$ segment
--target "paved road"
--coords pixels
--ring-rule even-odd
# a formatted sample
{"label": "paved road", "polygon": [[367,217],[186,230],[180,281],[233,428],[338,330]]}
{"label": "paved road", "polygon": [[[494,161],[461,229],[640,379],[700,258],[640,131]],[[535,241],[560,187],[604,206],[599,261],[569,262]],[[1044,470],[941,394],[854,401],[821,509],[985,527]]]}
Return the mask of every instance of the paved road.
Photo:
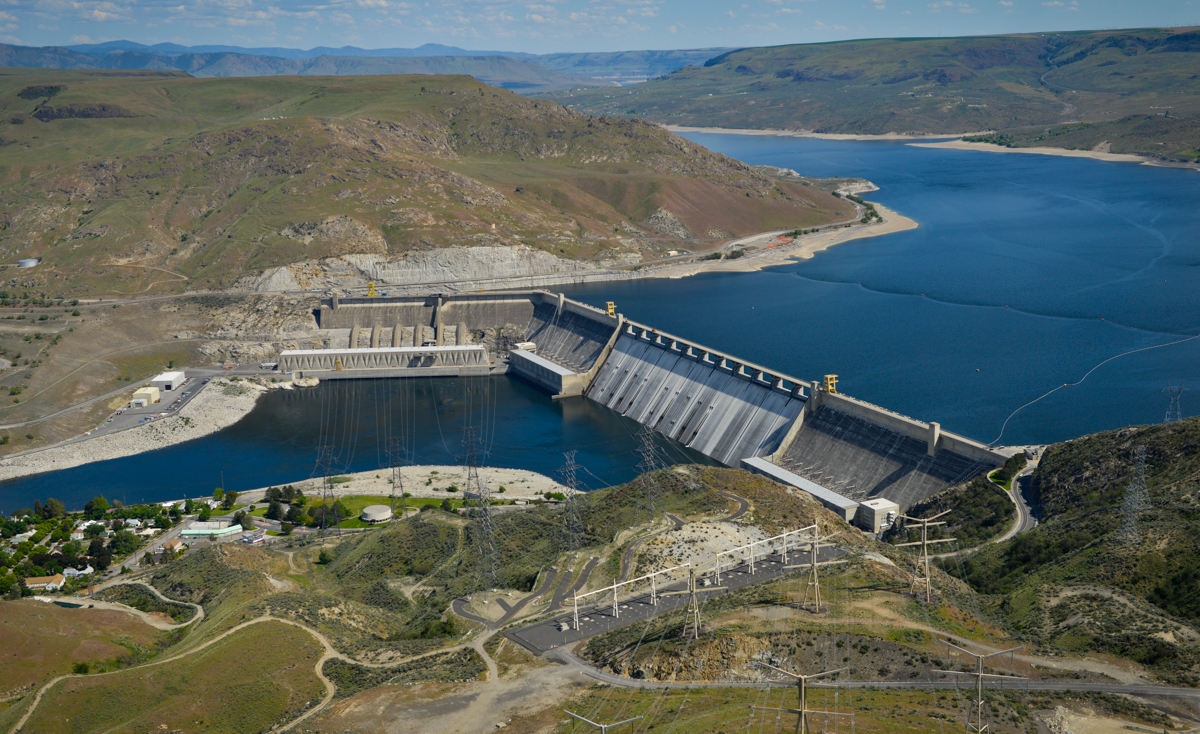
{"label": "paved road", "polygon": [[641,537],[631,542],[623,554],[621,559],[619,576],[617,582],[621,583],[628,580],[632,571],[632,562],[633,556],[637,548],[645,541],[674,529],[682,527],[685,523],[674,515],[666,513],[666,518],[673,523],[673,527],[669,527]]}
{"label": "paved road", "polygon": [[570,573],[565,575],[559,588],[556,592],[548,609],[563,608],[565,598],[572,596],[584,587],[593,570],[600,560],[598,557],[593,556],[584,567],[578,579],[574,585],[570,585],[571,577]]}
{"label": "paved road", "polygon": [[738,520],[748,512],[751,504],[745,499],[730,493],[718,491],[720,495],[733,500],[739,503],[739,509],[729,516],[722,520],[729,522]]}
{"label": "paved road", "polygon": [[[564,646],[546,653],[546,657],[574,668],[599,681],[620,687],[653,689],[722,688],[767,688],[776,687],[795,688],[795,682],[667,682],[636,680],[600,670],[581,659]],[[1166,696],[1190,699],[1200,705],[1200,690],[1167,686],[1124,684],[1110,684],[1033,679],[1008,682],[988,682],[987,687],[1022,690],[1103,692],[1144,696]],[[876,688],[899,689],[962,688],[971,686],[970,679],[960,675],[957,684],[953,677],[948,676],[940,680],[887,681],[869,680],[839,680],[836,685],[841,688]]]}
{"label": "paved road", "polygon": [[1028,498],[1028,494],[1032,480],[1032,474],[1036,467],[1036,463],[1026,466],[1013,480],[1011,485],[1013,489],[1012,495],[1017,505],[1018,513],[1017,532],[1022,533],[1032,529],[1037,526],[1038,522]]}
{"label": "paved road", "polygon": [[[619,600],[615,614],[610,597],[593,605],[579,608],[580,630],[570,628],[573,618],[573,609],[557,616],[505,633],[505,636],[539,655],[561,646],[570,644],[644,620],[659,614],[686,607],[689,602],[687,593],[659,598],[657,605],[653,604],[648,591],[642,595]],[[752,575],[746,563],[721,572],[722,590],[698,590],[698,596],[702,601],[727,592],[772,580],[793,571],[794,566],[785,570],[785,566],[795,564],[795,556],[786,564],[776,554],[755,562],[755,571]],[[831,547],[820,549],[817,561],[824,563],[843,555],[845,551]],[[686,590],[686,581],[662,587],[658,592]],[[711,575],[697,580],[698,585],[713,585]]]}

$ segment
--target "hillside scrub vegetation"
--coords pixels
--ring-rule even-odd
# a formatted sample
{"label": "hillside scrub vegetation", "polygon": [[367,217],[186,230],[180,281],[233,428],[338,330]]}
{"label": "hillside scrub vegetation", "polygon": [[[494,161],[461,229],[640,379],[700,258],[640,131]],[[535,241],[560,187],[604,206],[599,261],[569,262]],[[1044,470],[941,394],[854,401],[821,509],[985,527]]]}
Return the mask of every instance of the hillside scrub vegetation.
{"label": "hillside scrub vegetation", "polygon": [[[637,86],[546,94],[588,113],[638,117],[671,124],[729,128],[801,130],[837,134],[940,133],[957,134],[1020,129],[1023,139],[1050,125],[1116,120],[1168,107],[1194,127],[1200,104],[1194,80],[1200,68],[1200,33],[1193,28],[1149,29],[1015,34],[991,37],[874,39],[736,49]],[[1119,150],[1171,158],[1196,159],[1180,145],[1156,146],[1155,136],[1173,133],[1141,129],[1132,121],[1100,137],[1038,141],[1043,145],[1090,148],[1107,139]]]}
{"label": "hillside scrub vegetation", "polygon": [[[526,99],[463,76],[286,77],[198,79],[158,74],[27,69],[0,80],[0,120],[29,113],[37,102],[19,96],[28,87],[61,87],[53,102],[63,110],[103,104],[119,106],[126,117],[77,117],[3,125],[7,164],[0,174],[6,228],[0,234],[0,257],[42,257],[46,266],[31,274],[29,286],[48,293],[179,291],[194,288],[229,288],[268,269],[335,256],[368,255],[390,258],[448,247],[525,247],[564,260],[630,264],[679,246],[679,237],[712,231],[743,235],[773,228],[803,227],[846,219],[850,206],[819,190],[775,178],[642,121],[588,116],[550,102]],[[651,217],[664,208],[682,225],[665,234],[655,230]]]}
{"label": "hillside scrub vegetation", "polygon": [[[1153,666],[1171,680],[1200,680],[1200,636],[1194,628],[1200,620],[1200,592],[1196,583],[1200,559],[1200,419],[1192,418],[1179,422],[1098,433],[1048,447],[1032,479],[1032,496],[1040,515],[1040,524],[1032,530],[962,560],[963,576],[981,593],[996,595],[992,607],[1028,637],[1069,649],[1101,649]],[[1146,447],[1145,479],[1152,507],[1136,513],[1137,538],[1129,538],[1121,533],[1125,493],[1138,471],[1134,455],[1138,446]]]}

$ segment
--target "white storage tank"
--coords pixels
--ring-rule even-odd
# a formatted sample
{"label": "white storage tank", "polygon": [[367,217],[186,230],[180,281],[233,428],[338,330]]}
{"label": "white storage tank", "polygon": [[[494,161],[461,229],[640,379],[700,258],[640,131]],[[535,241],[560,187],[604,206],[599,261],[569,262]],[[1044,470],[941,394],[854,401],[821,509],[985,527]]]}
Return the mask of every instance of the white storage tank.
{"label": "white storage tank", "polygon": [[18,261],[18,268],[29,268],[34,267],[40,263],[40,258],[28,258],[26,259],[22,259]]}

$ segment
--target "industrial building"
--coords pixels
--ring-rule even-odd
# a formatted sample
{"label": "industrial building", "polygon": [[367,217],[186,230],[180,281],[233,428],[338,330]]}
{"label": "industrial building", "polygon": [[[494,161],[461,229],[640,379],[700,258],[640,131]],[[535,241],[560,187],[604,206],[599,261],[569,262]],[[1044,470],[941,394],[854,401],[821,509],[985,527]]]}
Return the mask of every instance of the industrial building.
{"label": "industrial building", "polygon": [[[530,381],[556,398],[583,396],[655,430],[727,466],[746,468],[808,493],[838,515],[875,533],[887,523],[887,512],[898,513],[929,496],[1002,464],[1006,458],[981,443],[942,430],[938,423],[919,421],[837,392],[836,378],[819,384],[746,361],[623,317],[610,302],[606,311],[546,291],[323,299],[317,315],[320,327],[338,336],[335,348],[283,352],[280,370],[327,379],[416,376],[510,374]],[[507,360],[491,360],[482,339],[489,339],[498,352],[507,351]]]}
{"label": "industrial building", "polygon": [[217,521],[203,522],[197,521],[185,528],[181,533],[182,537],[191,538],[205,538],[212,536],[219,538],[241,533],[243,529],[240,524],[234,524],[224,521]]}
{"label": "industrial building", "polygon": [[160,392],[158,387],[143,387],[134,391],[131,405],[136,408],[147,406],[160,401]]}
{"label": "industrial building", "polygon": [[151,379],[151,386],[157,388],[162,391],[169,391],[174,390],[184,383],[185,379],[184,373],[180,371],[165,372]]}

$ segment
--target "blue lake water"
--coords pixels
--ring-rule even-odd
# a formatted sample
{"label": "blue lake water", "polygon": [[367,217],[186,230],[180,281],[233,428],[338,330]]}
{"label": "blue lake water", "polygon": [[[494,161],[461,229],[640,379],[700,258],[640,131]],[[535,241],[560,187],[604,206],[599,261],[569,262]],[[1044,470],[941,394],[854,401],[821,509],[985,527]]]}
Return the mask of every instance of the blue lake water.
{"label": "blue lake water", "polygon": [[[813,176],[863,176],[882,188],[868,197],[920,222],[917,230],[847,242],[808,260],[757,272],[600,284],[566,289],[569,296],[598,305],[610,299],[629,317],[805,379],[839,373],[844,392],[986,442],[1013,444],[1052,442],[1099,430],[1164,420],[1167,384],[1191,387],[1181,400],[1185,416],[1200,413],[1200,338],[1170,345],[1200,333],[1200,177],[1193,171],[1044,156],[925,149],[892,142],[837,142],[805,139],[689,134],[693,140],[749,163],[789,167]],[[360,381],[268,395],[244,421],[215,435],[159,451],[0,484],[0,509],[10,510],[52,495],[77,508],[97,493],[133,502],[209,494],[216,485],[237,490],[298,480],[314,473],[316,446],[333,445],[341,471],[370,470],[386,463],[384,438],[400,426],[416,463],[455,463],[465,424],[483,426],[491,464],[550,473],[562,464],[562,451],[576,449],[591,488],[634,477],[637,425],[583,399],[553,401],[518,380],[495,379]],[[1065,383],[1074,383],[1103,361],[1132,350],[1144,350],[1109,361],[1076,386],[1064,387],[1015,415],[1001,434],[1001,426],[1014,410]],[[667,461],[694,461],[703,458],[665,440],[659,445]]]}

